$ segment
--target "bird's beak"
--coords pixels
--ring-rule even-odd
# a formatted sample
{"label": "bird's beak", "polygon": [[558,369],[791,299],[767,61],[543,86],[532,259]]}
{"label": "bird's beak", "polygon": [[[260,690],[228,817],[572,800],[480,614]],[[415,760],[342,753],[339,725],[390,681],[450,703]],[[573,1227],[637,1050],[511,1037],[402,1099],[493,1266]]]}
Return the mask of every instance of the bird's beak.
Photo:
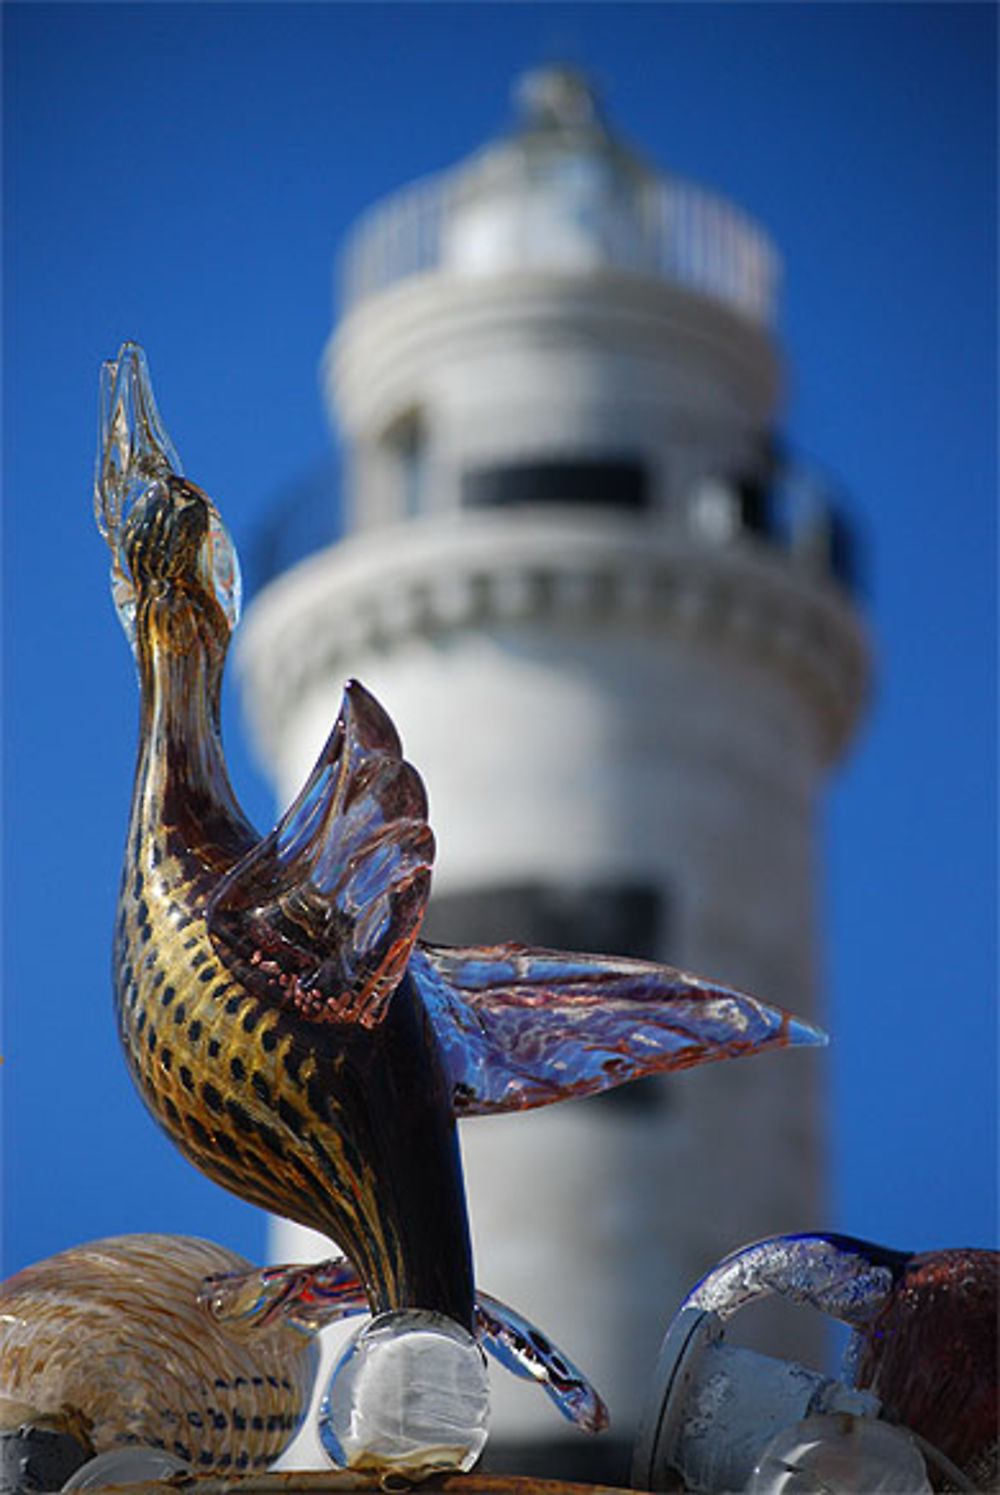
{"label": "bird's beak", "polygon": [[115,554],[121,529],[136,501],[153,482],[183,473],[181,463],[159,415],[153,394],[145,354],[139,345],[126,341],[117,358],[102,365],[98,442],[94,493],[95,515],[99,529]]}

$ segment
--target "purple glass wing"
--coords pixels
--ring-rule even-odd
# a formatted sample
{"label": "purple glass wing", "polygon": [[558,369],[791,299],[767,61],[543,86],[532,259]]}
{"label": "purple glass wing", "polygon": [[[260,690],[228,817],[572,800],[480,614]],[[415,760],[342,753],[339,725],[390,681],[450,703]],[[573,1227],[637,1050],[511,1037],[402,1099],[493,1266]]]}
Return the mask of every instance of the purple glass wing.
{"label": "purple glass wing", "polygon": [[403,759],[396,731],[378,703],[356,682],[350,682],[334,729],[306,785],[274,830],[222,880],[208,907],[209,931],[224,960],[250,990],[293,1009],[308,1019],[376,1025],[404,972],[426,906],[434,848],[423,785],[415,769]]}
{"label": "purple glass wing", "polygon": [[750,996],[671,968],[633,959],[565,953],[510,944],[491,947],[450,948],[418,944],[411,958],[409,971],[431,1016],[452,1087],[456,1114],[467,1115],[531,1108],[569,1097],[595,1093],[641,1076],[757,1052],[763,1048],[825,1043],[824,1035],[809,1025]]}
{"label": "purple glass wing", "polygon": [[312,1265],[282,1265],[256,1269],[243,1273],[228,1273],[206,1278],[198,1301],[232,1333],[249,1332],[279,1320],[302,1329],[317,1331],[338,1320],[370,1311],[367,1297],[357,1273],[346,1258],[337,1257]]}
{"label": "purple glass wing", "polygon": [[477,1292],[475,1310],[477,1335],[484,1346],[500,1363],[518,1377],[535,1379],[565,1417],[583,1430],[596,1433],[607,1427],[609,1422],[607,1407],[600,1396],[575,1365],[534,1326],[506,1305],[482,1292]]}

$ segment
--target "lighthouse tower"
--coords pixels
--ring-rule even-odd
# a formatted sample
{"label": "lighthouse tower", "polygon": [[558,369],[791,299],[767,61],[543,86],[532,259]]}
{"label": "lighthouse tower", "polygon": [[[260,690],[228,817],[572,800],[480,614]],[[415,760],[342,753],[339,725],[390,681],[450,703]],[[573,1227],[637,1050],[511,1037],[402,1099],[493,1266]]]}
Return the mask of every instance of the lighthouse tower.
{"label": "lighthouse tower", "polygon": [[[274,579],[255,600],[244,625],[240,661],[249,715],[283,801],[297,792],[329,730],[345,678],[356,674],[386,706],[427,786],[439,854],[426,934],[442,942],[519,941],[652,957],[731,982],[821,1022],[817,823],[825,779],[850,739],[866,694],[867,642],[851,597],[851,536],[818,485],[787,469],[774,434],[783,376],[773,333],[779,262],[764,233],[731,204],[648,166],[609,130],[585,79],[555,68],[520,80],[518,127],[454,169],[378,203],[358,226],[344,256],[341,315],[324,361],[329,410],[345,444],[344,538]],[[566,1431],[546,1399],[505,1375],[496,1375],[492,1448],[513,1469],[620,1476],[664,1327],[686,1291],[723,1253],[755,1237],[825,1224],[825,1057],[811,1051],[717,1065],[530,1114],[462,1123],[478,1283],[539,1323],[593,1379],[610,1403],[614,1430],[607,1444]],[[313,1258],[329,1248],[279,1224],[273,1250],[284,1260]],[[801,1311],[783,1330],[782,1351],[808,1356],[812,1325]]]}

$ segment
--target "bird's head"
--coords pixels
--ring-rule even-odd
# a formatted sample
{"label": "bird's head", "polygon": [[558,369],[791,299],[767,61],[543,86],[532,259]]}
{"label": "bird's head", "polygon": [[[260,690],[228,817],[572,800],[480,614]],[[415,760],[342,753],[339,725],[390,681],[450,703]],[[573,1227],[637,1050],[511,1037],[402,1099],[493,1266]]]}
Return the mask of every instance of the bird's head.
{"label": "bird's head", "polygon": [[237,609],[233,593],[239,567],[233,545],[213,503],[197,486],[182,478],[171,474],[153,483],[142,493],[123,524],[119,544],[120,559],[136,602],[143,596],[173,591],[213,599],[222,609],[231,628],[236,623]]}
{"label": "bird's head", "polygon": [[135,652],[135,620],[138,603],[147,596],[186,593],[191,599],[216,602],[230,631],[238,621],[241,589],[237,553],[214,504],[198,487],[181,476],[181,464],[157,412],[144,353],[135,343],[125,343],[117,360],[105,364],[102,374],[101,420],[95,486],[95,509],[98,525],[111,550],[111,588],[118,616]]}

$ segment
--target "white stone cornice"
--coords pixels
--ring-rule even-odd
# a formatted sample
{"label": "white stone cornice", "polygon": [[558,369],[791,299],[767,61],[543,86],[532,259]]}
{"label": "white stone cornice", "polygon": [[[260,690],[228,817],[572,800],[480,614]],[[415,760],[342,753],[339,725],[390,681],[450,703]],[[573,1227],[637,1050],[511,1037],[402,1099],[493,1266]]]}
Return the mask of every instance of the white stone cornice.
{"label": "white stone cornice", "polygon": [[[656,278],[606,269],[571,277],[551,271],[527,270],[485,279],[467,279],[438,271],[413,276],[358,307],[335,329],[324,358],[327,400],[348,432],[367,428],[389,418],[416,387],[424,388],[428,367],[440,362],[453,365],[475,350],[563,343],[571,349],[582,344],[667,366],[681,410],[685,409],[684,384],[707,362],[757,424],[767,425],[780,399],[782,375],[779,356],[767,333],[717,301]],[[697,420],[701,402],[692,396],[691,419]]]}
{"label": "white stone cornice", "polygon": [[774,672],[793,686],[813,716],[822,759],[833,762],[845,748],[865,702],[869,684],[869,647],[857,614],[839,588],[796,567],[788,553],[750,538],[713,547],[654,523],[568,512],[560,515],[474,514],[402,524],[348,540],[307,560],[272,583],[251,606],[238,638],[237,659],[254,728],[265,758],[273,761],[294,708],[311,686],[358,671],[373,652],[391,651],[410,639],[525,622],[589,623],[599,618],[604,626],[669,630]]}

